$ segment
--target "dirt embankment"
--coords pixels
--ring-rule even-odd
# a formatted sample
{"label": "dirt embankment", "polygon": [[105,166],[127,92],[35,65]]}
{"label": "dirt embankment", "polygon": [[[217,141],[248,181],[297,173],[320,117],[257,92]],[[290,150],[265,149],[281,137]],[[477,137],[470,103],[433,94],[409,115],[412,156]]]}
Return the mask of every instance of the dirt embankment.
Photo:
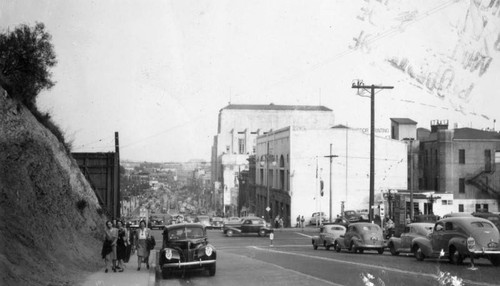
{"label": "dirt embankment", "polygon": [[87,271],[95,271],[101,266],[100,253],[105,221],[106,217],[102,213],[96,197],[74,160],[69,157],[63,147],[51,133],[38,122],[24,106],[11,100],[4,90],[0,88],[0,285],[75,285]]}

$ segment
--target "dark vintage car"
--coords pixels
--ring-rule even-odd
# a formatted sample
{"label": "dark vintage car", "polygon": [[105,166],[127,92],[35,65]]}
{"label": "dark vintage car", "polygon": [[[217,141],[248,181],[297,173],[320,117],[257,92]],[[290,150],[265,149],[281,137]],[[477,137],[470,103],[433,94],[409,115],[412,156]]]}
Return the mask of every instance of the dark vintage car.
{"label": "dark vintage car", "polygon": [[391,237],[387,244],[390,251],[392,255],[399,255],[400,252],[404,252],[409,253],[413,251],[411,250],[413,239],[419,237],[425,237],[431,233],[434,225],[433,223],[419,222],[417,223],[413,223],[406,225],[404,231],[400,237]]}
{"label": "dark vintage car", "polygon": [[335,240],[334,245],[336,251],[339,252],[343,249],[346,249],[354,253],[358,252],[362,253],[366,250],[376,250],[379,254],[383,254],[385,246],[383,237],[383,233],[382,229],[378,225],[371,223],[362,222],[360,223],[353,223],[349,224],[346,233]]}
{"label": "dark vintage car", "polygon": [[420,261],[428,257],[432,258],[447,257],[452,264],[461,264],[465,258],[488,258],[494,266],[500,266],[500,235],[498,230],[491,221],[481,218],[470,216],[472,217],[453,217],[442,219],[435,224],[432,233],[425,237],[414,238],[412,245],[412,251],[414,252],[416,259]]}
{"label": "dark vintage car", "polygon": [[481,211],[483,212],[476,212],[472,213],[473,216],[478,217],[484,218],[490,220],[500,231],[500,215],[495,214],[493,213],[487,212]]}
{"label": "dark vintage car", "polygon": [[315,250],[320,246],[325,247],[328,251],[332,245],[333,246],[336,238],[340,237],[340,235],[344,235],[347,229],[343,225],[333,224],[325,224],[320,227],[319,234],[318,236],[312,236],[312,245]]}
{"label": "dark vintage car", "polygon": [[224,223],[223,218],[219,217],[212,217],[210,220],[210,224],[211,224],[210,228],[213,229],[222,229],[224,225]]}
{"label": "dark vintage car", "polygon": [[265,236],[273,231],[267,223],[266,223],[264,219],[256,217],[247,217],[242,219],[240,223],[225,224],[223,230],[224,234],[230,237],[237,233],[240,234],[247,234],[254,233],[260,236]]}
{"label": "dark vintage car", "polygon": [[195,223],[183,223],[166,226],[163,232],[163,244],[159,254],[159,268],[161,269],[163,278],[167,278],[170,273],[177,270],[192,269],[207,269],[210,276],[214,276],[216,272],[216,249],[208,242],[207,237],[206,230],[203,224]]}

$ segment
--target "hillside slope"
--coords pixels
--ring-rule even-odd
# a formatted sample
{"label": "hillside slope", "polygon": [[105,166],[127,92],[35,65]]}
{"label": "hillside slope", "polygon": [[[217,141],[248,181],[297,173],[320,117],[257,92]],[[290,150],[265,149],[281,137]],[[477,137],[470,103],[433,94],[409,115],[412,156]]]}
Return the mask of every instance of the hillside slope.
{"label": "hillside slope", "polygon": [[101,265],[100,250],[106,217],[102,213],[95,194],[75,163],[67,154],[62,146],[53,135],[36,120],[28,109],[10,99],[5,91],[0,88],[0,285],[73,285],[87,271],[94,271]]}

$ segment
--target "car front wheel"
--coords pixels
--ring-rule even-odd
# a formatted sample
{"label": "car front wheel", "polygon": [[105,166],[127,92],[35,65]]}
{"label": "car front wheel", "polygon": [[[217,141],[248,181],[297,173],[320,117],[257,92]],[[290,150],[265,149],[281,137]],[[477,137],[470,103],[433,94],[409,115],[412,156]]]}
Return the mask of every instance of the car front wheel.
{"label": "car front wheel", "polygon": [[258,235],[262,237],[266,235],[266,231],[262,229],[260,230],[259,231]]}
{"label": "car front wheel", "polygon": [[496,266],[500,266],[500,255],[491,255],[489,258],[489,259],[492,264],[492,265]]}
{"label": "car front wheel", "polygon": [[449,260],[451,264],[459,265],[463,263],[464,257],[453,247],[452,247],[449,252]]}
{"label": "car front wheel", "polygon": [[389,243],[391,244],[389,245],[390,253],[394,256],[400,255],[399,254],[398,250],[397,252],[393,243]]}
{"label": "car front wheel", "polygon": [[384,249],[382,248],[380,249],[378,249],[378,254],[383,254],[384,253]]}
{"label": "car front wheel", "polygon": [[413,250],[415,257],[418,261],[423,261],[425,257],[425,255],[423,253],[421,248],[417,245],[416,245]]}
{"label": "car front wheel", "polygon": [[213,263],[215,264],[209,266],[208,269],[209,274],[210,276],[214,276],[216,273],[216,263]]}

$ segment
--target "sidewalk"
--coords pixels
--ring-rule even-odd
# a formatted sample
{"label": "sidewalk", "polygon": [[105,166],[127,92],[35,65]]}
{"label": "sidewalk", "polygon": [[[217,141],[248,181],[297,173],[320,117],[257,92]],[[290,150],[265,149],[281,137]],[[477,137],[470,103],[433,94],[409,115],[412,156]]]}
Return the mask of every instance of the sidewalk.
{"label": "sidewalk", "polygon": [[153,286],[155,283],[155,270],[156,264],[155,259],[156,255],[156,251],[151,251],[150,258],[150,267],[149,271],[143,263],[140,271],[137,271],[137,255],[134,253],[130,258],[129,262],[124,264],[124,272],[113,272],[111,268],[108,268],[108,273],[104,273],[104,266],[100,272],[96,272],[88,276],[81,285],[84,286]]}

